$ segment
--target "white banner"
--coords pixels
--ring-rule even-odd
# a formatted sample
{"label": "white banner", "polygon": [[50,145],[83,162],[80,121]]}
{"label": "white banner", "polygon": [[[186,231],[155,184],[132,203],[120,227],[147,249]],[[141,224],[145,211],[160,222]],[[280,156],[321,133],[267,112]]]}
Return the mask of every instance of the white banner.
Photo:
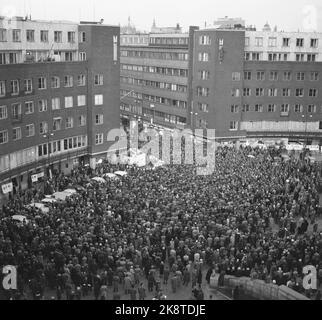
{"label": "white banner", "polygon": [[10,183],[2,185],[2,188],[3,194],[8,194],[8,193],[13,191],[13,183]]}
{"label": "white banner", "polygon": [[41,178],[45,177],[44,176],[44,172],[40,172],[39,174],[38,172],[38,179]]}
{"label": "white banner", "polygon": [[33,183],[38,181],[38,175],[36,174],[31,176],[31,180]]}

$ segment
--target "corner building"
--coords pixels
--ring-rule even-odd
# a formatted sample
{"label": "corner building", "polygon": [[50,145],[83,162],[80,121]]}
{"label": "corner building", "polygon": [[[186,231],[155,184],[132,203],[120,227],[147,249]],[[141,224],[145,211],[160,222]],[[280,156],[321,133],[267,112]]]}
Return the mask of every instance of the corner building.
{"label": "corner building", "polygon": [[66,22],[34,21],[17,17],[8,24],[5,18],[0,18],[0,187],[0,198],[8,196],[8,191],[15,192],[20,189],[29,188],[35,176],[40,178],[55,170],[68,173],[77,165],[86,163],[94,167],[98,159],[105,158],[113,142],[107,142],[107,133],[112,129],[120,127],[119,96],[119,78],[120,74],[119,53],[119,27],[109,26],[96,23],[84,22],[77,24]]}

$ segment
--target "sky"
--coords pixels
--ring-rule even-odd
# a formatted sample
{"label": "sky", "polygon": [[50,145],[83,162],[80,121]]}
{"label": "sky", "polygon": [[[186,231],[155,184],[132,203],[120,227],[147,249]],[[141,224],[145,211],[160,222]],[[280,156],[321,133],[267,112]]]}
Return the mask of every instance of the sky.
{"label": "sky", "polygon": [[212,24],[216,18],[229,17],[241,17],[245,20],[247,25],[255,25],[259,31],[267,21],[273,29],[277,25],[278,30],[291,31],[317,31],[322,32],[322,0],[316,0],[163,0],[159,1],[151,0],[26,0],[0,0],[0,16],[24,16],[31,13],[32,19],[51,20],[65,20],[77,22],[81,20],[96,21],[103,19],[105,24],[120,25],[126,25],[130,15],[132,23],[141,31],[150,31],[154,17],[158,26],[175,26],[178,22],[186,31],[191,24],[202,27],[206,24]]}

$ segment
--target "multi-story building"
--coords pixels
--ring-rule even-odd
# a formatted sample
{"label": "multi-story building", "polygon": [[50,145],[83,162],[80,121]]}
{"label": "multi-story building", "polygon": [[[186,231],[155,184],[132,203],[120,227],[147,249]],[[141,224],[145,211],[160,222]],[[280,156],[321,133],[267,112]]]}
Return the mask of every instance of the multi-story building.
{"label": "multi-story building", "polygon": [[188,105],[192,111],[187,113],[193,116],[190,120],[193,127],[200,127],[216,129],[216,138],[235,139],[248,137],[257,138],[283,138],[303,140],[309,143],[322,143],[322,93],[320,89],[322,78],[321,48],[322,42],[322,34],[316,33],[290,33],[273,31],[266,25],[264,31],[253,31],[243,30],[239,28],[234,30],[222,29],[207,29],[195,31],[194,36],[193,62],[192,101]]}
{"label": "multi-story building", "polygon": [[132,117],[140,118],[145,122],[155,124],[166,127],[173,127],[184,128],[187,124],[188,95],[189,41],[189,33],[152,34],[121,35],[121,41],[121,112],[123,119],[128,119]]}
{"label": "multi-story building", "polygon": [[74,165],[86,162],[94,166],[98,158],[105,157],[113,142],[106,141],[109,130],[120,127],[119,96],[119,78],[120,74],[119,53],[119,27],[108,26],[97,23],[88,23],[46,22],[15,18],[9,22],[1,17],[0,22],[0,184],[2,188],[0,196],[12,189],[26,188],[38,173],[39,178],[50,173],[53,169],[70,172]]}

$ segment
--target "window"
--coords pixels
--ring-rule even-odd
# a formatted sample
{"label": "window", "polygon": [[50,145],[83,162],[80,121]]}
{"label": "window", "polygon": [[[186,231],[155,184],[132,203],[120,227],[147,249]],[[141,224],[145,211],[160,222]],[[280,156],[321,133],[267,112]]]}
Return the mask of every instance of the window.
{"label": "window", "polygon": [[255,112],[263,112],[263,108],[262,104],[256,104],[255,107]]}
{"label": "window", "polygon": [[257,80],[261,81],[265,80],[265,72],[263,71],[257,71]]}
{"label": "window", "polygon": [[283,97],[287,97],[291,96],[291,89],[287,88],[283,88],[282,91],[282,95]]}
{"label": "window", "polygon": [[12,80],[11,83],[11,94],[14,95],[18,95],[19,93],[19,81],[17,80]]}
{"label": "window", "polygon": [[38,103],[38,108],[39,112],[46,112],[47,110],[47,100],[39,100]]}
{"label": "window", "polygon": [[44,134],[48,133],[48,123],[44,121],[45,122],[40,122],[39,127],[39,132],[40,134]]}
{"label": "window", "polygon": [[256,96],[264,96],[264,88],[256,88]]}
{"label": "window", "polygon": [[318,89],[313,88],[309,89],[309,97],[317,97],[318,95],[318,91],[316,90]]}
{"label": "window", "polygon": [[4,81],[0,81],[0,97],[2,97],[6,95],[6,82]]}
{"label": "window", "polygon": [[199,45],[210,45],[211,43],[211,41],[210,36],[206,35],[203,35],[199,37]]}
{"label": "window", "polygon": [[244,57],[245,60],[248,61],[251,59],[251,55],[250,52],[245,52]]}
{"label": "window", "polygon": [[13,42],[21,42],[21,30],[17,29],[13,29],[15,30],[12,30],[12,36]]}
{"label": "window", "polygon": [[104,121],[104,117],[103,114],[96,114],[95,119],[95,124],[98,125],[102,125]]}
{"label": "window", "polygon": [[252,78],[252,72],[250,71],[245,71],[244,74],[244,80],[251,80]]}
{"label": "window", "polygon": [[55,89],[60,88],[60,78],[55,76],[51,78],[51,88]]}
{"label": "window", "polygon": [[46,43],[48,43],[48,31],[46,30],[41,30],[40,33],[40,41]]}
{"label": "window", "polygon": [[95,95],[94,97],[94,101],[95,105],[103,105],[103,95]]}
{"label": "window", "polygon": [[57,131],[61,130],[62,119],[60,118],[54,118],[53,121],[53,131]]}
{"label": "window", "polygon": [[319,130],[322,130],[322,121],[319,121]]}
{"label": "window", "polygon": [[241,77],[241,76],[240,72],[233,72],[232,75],[232,80],[235,81],[240,81]]}
{"label": "window", "polygon": [[310,80],[313,81],[318,81],[319,79],[319,73],[314,71],[310,73]]}
{"label": "window", "polygon": [[39,90],[43,90],[46,89],[46,78],[42,77],[38,78],[38,88]]}
{"label": "window", "polygon": [[13,104],[12,105],[12,109],[11,107],[12,113],[12,119],[18,120],[20,118],[22,110],[21,112],[21,104],[19,103],[15,103]]}
{"label": "window", "polygon": [[81,95],[79,96],[78,97],[78,106],[85,106],[86,104],[86,97],[85,95]]}
{"label": "window", "polygon": [[30,125],[26,125],[26,133],[27,131],[26,135],[27,137],[31,137],[35,135],[35,129],[34,124],[28,124]]}
{"label": "window", "polygon": [[304,45],[304,39],[302,38],[297,38],[296,41],[296,46],[299,47],[303,47]]}
{"label": "window", "polygon": [[296,61],[299,62],[303,62],[305,57],[306,56],[302,53],[298,53],[297,55],[296,53]]}
{"label": "window", "polygon": [[246,47],[250,45],[250,38],[249,37],[245,37],[245,45]]}
{"label": "window", "polygon": [[278,89],[276,88],[269,88],[268,91],[268,96],[272,97],[276,97],[278,92]]}
{"label": "window", "polygon": [[242,108],[242,112],[249,112],[250,111],[250,107],[249,104],[244,104]]}
{"label": "window", "polygon": [[209,80],[210,76],[210,72],[209,71],[201,70],[203,71],[199,71],[198,74],[200,80]]}
{"label": "window", "polygon": [[25,102],[25,114],[30,114],[34,113],[34,102]]}
{"label": "window", "polygon": [[71,43],[75,43],[75,32],[68,32],[68,42]]}
{"label": "window", "polygon": [[238,105],[231,105],[231,113],[238,113],[239,109]]}
{"label": "window", "polygon": [[7,30],[2,28],[0,30],[0,42],[7,42]]}
{"label": "window", "polygon": [[60,31],[54,31],[54,42],[57,43],[62,43],[62,32]]}
{"label": "window", "polygon": [[271,70],[269,79],[272,81],[277,81],[278,79],[278,72],[276,71],[272,71]]}
{"label": "window", "polygon": [[263,45],[263,38],[261,37],[256,37],[255,40],[255,46],[258,47],[262,47]]}
{"label": "window", "polygon": [[252,60],[255,61],[260,61],[262,57],[262,53],[253,52],[252,55]]}
{"label": "window", "polygon": [[79,60],[82,61],[86,61],[87,56],[86,58],[86,52],[80,52],[79,55]]}
{"label": "window", "polygon": [[276,47],[277,45],[277,38],[275,37],[269,37],[268,42],[269,47]]}
{"label": "window", "polygon": [[230,121],[230,130],[238,130],[238,121]]}
{"label": "window", "polygon": [[78,86],[85,86],[86,84],[86,76],[84,75],[79,75],[78,78]]}
{"label": "window", "polygon": [[21,129],[20,127],[16,127],[18,128],[13,128],[13,140],[16,141],[21,139],[22,138]]}
{"label": "window", "polygon": [[298,72],[297,75],[297,79],[296,77],[297,81],[304,81],[305,79],[305,73],[303,72]]}
{"label": "window", "polygon": [[289,47],[290,45],[290,38],[283,38],[283,47]]}
{"label": "window", "polygon": [[269,104],[268,107],[268,112],[271,113],[275,112],[276,110],[276,105],[274,104]]}
{"label": "window", "polygon": [[244,88],[243,91],[243,96],[250,96],[251,94],[251,89],[249,88]]}
{"label": "window", "polygon": [[2,131],[0,131],[0,144],[4,144],[8,142],[8,131],[6,130]]}
{"label": "window", "polygon": [[68,76],[70,75],[64,77],[64,87],[73,87],[73,76]]}
{"label": "window", "polygon": [[56,97],[58,98],[52,98],[52,110],[59,110],[60,108],[60,98]]}
{"label": "window", "polygon": [[73,118],[71,117],[67,117],[66,120],[65,127],[66,129],[70,129],[73,128]]}
{"label": "window", "polygon": [[318,55],[314,54],[307,54],[307,61],[310,62],[315,62],[316,60],[316,56]]}
{"label": "window", "polygon": [[25,93],[31,93],[33,89],[32,83],[32,79],[25,79],[24,82],[24,89]]}
{"label": "window", "polygon": [[96,145],[100,145],[103,144],[103,133],[98,133],[100,134],[96,134],[95,139],[95,143]]}
{"label": "window", "polygon": [[78,124],[80,127],[85,126],[86,126],[86,115],[80,115],[78,119]]}
{"label": "window", "polygon": [[239,97],[240,95],[240,90],[235,88],[231,90],[231,93],[232,97]]}
{"label": "window", "polygon": [[282,104],[281,107],[281,112],[284,113],[289,113],[289,104]]}
{"label": "window", "polygon": [[74,60],[73,57],[73,52],[65,52],[65,61],[73,61]]}
{"label": "window", "polygon": [[310,41],[310,47],[313,48],[318,48],[318,39],[314,38],[313,37]]}
{"label": "window", "polygon": [[65,108],[72,108],[73,106],[73,97],[71,96],[67,97],[65,97]]}
{"label": "window", "polygon": [[209,54],[207,53],[199,53],[198,60],[198,61],[203,62],[208,62],[209,60]]}
{"label": "window", "polygon": [[315,113],[316,111],[316,105],[308,105],[308,113]]}
{"label": "window", "polygon": [[3,65],[8,63],[8,61],[6,53],[0,53],[0,65]]}
{"label": "window", "polygon": [[79,35],[79,41],[82,43],[86,42],[86,33],[84,32],[80,32]]}
{"label": "window", "polygon": [[95,75],[94,80],[94,85],[100,86],[103,85],[103,75],[99,74],[97,75]]}
{"label": "window", "polygon": [[297,113],[302,113],[303,111],[303,105],[297,104],[294,106],[294,112]]}
{"label": "window", "polygon": [[296,91],[296,97],[304,97],[304,89],[302,88],[297,88]]}
{"label": "window", "polygon": [[26,38],[27,42],[34,42],[35,40],[35,31],[33,30],[26,30]]}
{"label": "window", "polygon": [[7,119],[7,106],[0,106],[0,120]]}
{"label": "window", "polygon": [[209,88],[197,87],[197,96],[208,97],[209,95]]}
{"label": "window", "polygon": [[198,103],[198,107],[199,111],[203,112],[208,113],[208,104],[204,103]]}
{"label": "window", "polygon": [[286,81],[290,81],[291,79],[291,72],[289,71],[285,71],[283,75],[283,80]]}

